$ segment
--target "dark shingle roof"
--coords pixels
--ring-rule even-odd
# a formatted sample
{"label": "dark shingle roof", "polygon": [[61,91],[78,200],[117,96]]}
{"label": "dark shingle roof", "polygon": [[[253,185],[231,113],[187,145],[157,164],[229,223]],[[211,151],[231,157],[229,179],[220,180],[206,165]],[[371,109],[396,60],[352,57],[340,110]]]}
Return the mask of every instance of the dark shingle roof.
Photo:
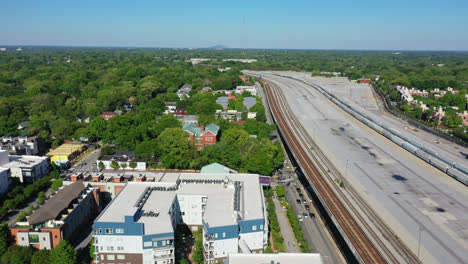
{"label": "dark shingle roof", "polygon": [[82,191],[86,189],[82,181],[80,180],[65,187],[59,191],[56,195],[51,198],[40,208],[32,213],[28,220],[30,225],[33,225],[45,222],[49,220],[57,218],[57,217],[63,210],[67,208],[72,201],[77,198],[81,195]]}

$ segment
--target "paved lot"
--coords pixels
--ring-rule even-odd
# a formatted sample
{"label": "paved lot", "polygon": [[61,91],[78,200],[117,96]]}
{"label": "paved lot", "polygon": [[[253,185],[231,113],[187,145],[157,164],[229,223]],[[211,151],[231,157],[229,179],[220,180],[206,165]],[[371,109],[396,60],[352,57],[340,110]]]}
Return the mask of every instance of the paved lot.
{"label": "paved lot", "polygon": [[299,120],[312,137],[316,138],[318,145],[346,178],[346,184],[352,184],[382,218],[386,220],[393,230],[424,263],[465,263],[468,258],[468,207],[465,203],[468,199],[468,190],[465,186],[449,177],[365,126],[341,110],[312,88],[297,81],[276,76],[263,72],[262,76],[279,84],[285,94],[289,104]]}

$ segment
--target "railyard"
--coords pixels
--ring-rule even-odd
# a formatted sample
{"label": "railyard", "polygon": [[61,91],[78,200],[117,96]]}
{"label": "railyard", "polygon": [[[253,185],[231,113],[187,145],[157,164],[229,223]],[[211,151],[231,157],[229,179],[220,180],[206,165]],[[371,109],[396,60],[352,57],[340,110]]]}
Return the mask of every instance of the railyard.
{"label": "railyard", "polygon": [[[466,187],[441,172],[367,127],[339,108],[313,88],[301,80],[312,82],[304,73],[299,81],[265,72],[249,72],[249,74],[266,79],[272,112],[283,136],[310,181],[335,220],[363,263],[388,262],[418,263],[418,258],[424,263],[436,263],[440,262],[463,263],[467,257],[467,211],[463,201],[467,199]],[[379,109],[368,91],[363,91],[363,96],[352,92],[354,97],[369,97],[368,101],[362,100],[361,105],[378,113]],[[461,155],[452,152],[451,147],[442,146],[440,152],[444,151],[464,162]],[[345,183],[340,188],[336,181]],[[293,77],[298,77],[299,73],[293,73]],[[335,212],[334,206],[341,208]],[[461,148],[460,153],[466,152]]]}

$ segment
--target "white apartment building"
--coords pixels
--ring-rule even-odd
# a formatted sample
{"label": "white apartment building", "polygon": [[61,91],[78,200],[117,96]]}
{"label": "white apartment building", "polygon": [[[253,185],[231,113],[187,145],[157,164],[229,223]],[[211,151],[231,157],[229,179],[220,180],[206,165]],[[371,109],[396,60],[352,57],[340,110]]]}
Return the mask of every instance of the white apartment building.
{"label": "white apartment building", "polygon": [[259,175],[245,174],[212,173],[208,174],[196,173],[165,173],[157,182],[129,182],[94,222],[95,253],[97,257],[97,263],[109,264],[118,262],[127,263],[141,263],[170,264],[175,262],[175,249],[174,238],[175,230],[178,225],[185,224],[194,232],[202,228],[205,263],[223,263],[230,253],[239,253],[239,248],[245,253],[262,253],[267,244],[268,234],[268,224],[265,203],[262,189],[259,183]]}
{"label": "white apartment building", "polygon": [[47,156],[39,157],[41,156],[26,156],[28,155],[18,156],[8,155],[8,151],[0,150],[0,166],[4,168],[9,169],[10,173],[10,177],[15,177],[19,178],[20,182],[26,182],[31,183],[35,180],[44,176],[49,173],[50,158]]}

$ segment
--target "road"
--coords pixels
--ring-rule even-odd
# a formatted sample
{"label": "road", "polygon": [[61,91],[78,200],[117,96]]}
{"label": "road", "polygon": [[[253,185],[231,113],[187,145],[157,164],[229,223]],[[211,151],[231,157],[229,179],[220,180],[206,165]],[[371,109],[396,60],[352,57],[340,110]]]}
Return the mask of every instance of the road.
{"label": "road", "polygon": [[[330,264],[345,263],[344,259],[321,219],[318,212],[316,210],[311,198],[306,190],[302,186],[297,178],[297,174],[293,174],[293,178],[294,180],[284,186],[286,190],[287,197],[296,215],[302,215],[305,213],[309,214],[311,211],[316,217],[311,219],[310,216],[305,219],[303,215],[303,220],[300,224],[302,231],[309,244],[310,249],[314,252],[320,253],[324,262]],[[301,198],[296,190],[296,187],[300,188],[306,202],[306,203],[297,204],[295,201],[298,199],[301,200]],[[305,205],[309,205],[310,210],[306,210]]]}
{"label": "road", "polygon": [[468,258],[468,207],[466,203],[468,196],[466,187],[391,142],[368,128],[336,106],[314,89],[300,82],[271,74],[267,72],[249,72],[254,75],[258,74],[280,86],[292,110],[303,126],[316,141],[318,146],[345,178],[345,186],[349,184],[361,195],[374,210],[391,228],[396,235],[425,263],[465,263]]}

